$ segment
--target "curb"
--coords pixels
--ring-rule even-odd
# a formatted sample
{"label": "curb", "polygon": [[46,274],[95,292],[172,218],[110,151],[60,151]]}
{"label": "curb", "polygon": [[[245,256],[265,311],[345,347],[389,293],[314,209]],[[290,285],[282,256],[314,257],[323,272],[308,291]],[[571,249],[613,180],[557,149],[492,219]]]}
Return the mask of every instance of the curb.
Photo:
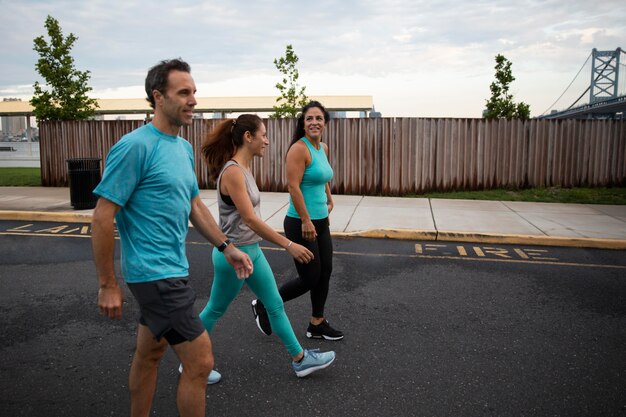
{"label": "curb", "polygon": [[330,232],[333,237],[351,238],[355,237],[389,239],[410,240],[437,241],[437,231],[416,230],[406,229],[371,229],[371,230],[351,232]]}
{"label": "curb", "polygon": [[566,237],[539,235],[524,235],[502,234],[463,232],[454,232],[440,231],[437,240],[441,241],[460,242],[491,243],[550,246],[607,249],[623,250],[626,249],[626,240],[600,238]]}
{"label": "curb", "polygon": [[[452,242],[502,244],[516,244],[536,246],[553,246],[621,250],[626,250],[626,240],[598,238],[565,237],[538,235],[525,235],[445,231],[416,230],[408,229],[373,229],[364,231],[350,232],[331,232],[332,236],[342,238],[353,238],[357,237],[368,238]],[[92,223],[92,212],[77,213],[65,212],[7,211],[0,210],[0,220],[39,221]],[[280,234],[283,230],[277,230]]]}
{"label": "curb", "polygon": [[84,213],[56,212],[57,213],[49,212],[27,211],[4,211],[0,210],[0,220],[38,221],[61,222],[72,222],[91,223],[92,219],[92,212]]}
{"label": "curb", "polygon": [[515,244],[535,246],[551,246],[606,249],[622,250],[626,249],[626,240],[600,238],[566,237],[539,235],[526,235],[448,231],[433,231],[402,229],[375,229],[366,231],[330,233],[334,236],[341,237],[387,238],[391,239],[433,241],[474,243]]}

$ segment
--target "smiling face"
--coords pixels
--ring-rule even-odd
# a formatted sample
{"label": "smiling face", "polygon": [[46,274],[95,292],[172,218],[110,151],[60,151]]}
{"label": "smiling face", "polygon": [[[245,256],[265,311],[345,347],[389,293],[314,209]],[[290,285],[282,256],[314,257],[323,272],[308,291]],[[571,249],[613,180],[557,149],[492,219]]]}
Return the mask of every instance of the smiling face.
{"label": "smiling face", "polygon": [[304,130],[305,136],[309,139],[316,140],[320,140],[324,130],[325,126],[325,120],[323,111],[317,107],[310,107],[304,115]]}
{"label": "smiling face", "polygon": [[196,88],[194,81],[190,73],[182,71],[172,70],[168,76],[167,88],[164,94],[155,90],[154,94],[156,106],[155,113],[160,112],[168,125],[172,128],[177,129],[184,125],[190,125],[192,121],[194,108],[197,103],[195,98]]}
{"label": "smiling face", "polygon": [[264,156],[266,146],[269,146],[269,141],[267,135],[267,131],[264,122],[260,122],[253,136],[250,132],[246,132],[246,137],[245,139],[249,141],[249,146],[254,156]]}

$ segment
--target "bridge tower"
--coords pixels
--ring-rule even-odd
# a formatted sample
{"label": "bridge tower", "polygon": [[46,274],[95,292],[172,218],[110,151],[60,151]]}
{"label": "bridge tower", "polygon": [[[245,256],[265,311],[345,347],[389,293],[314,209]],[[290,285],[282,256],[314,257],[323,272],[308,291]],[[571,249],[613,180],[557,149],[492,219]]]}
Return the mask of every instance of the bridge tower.
{"label": "bridge tower", "polygon": [[618,97],[618,89],[619,71],[621,48],[618,48],[614,51],[598,51],[595,47],[592,52],[590,95],[590,104],[604,101]]}

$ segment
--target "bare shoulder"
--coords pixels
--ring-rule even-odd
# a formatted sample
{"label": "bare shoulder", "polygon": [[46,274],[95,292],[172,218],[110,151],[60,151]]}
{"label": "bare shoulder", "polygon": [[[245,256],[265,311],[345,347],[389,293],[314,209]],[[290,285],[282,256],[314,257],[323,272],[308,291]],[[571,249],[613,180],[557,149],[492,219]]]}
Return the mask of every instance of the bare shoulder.
{"label": "bare shoulder", "polygon": [[246,181],[241,167],[233,164],[225,168],[222,174],[221,181],[221,191],[228,195],[229,193],[230,186],[235,186]]}
{"label": "bare shoulder", "polygon": [[235,164],[232,164],[224,169],[222,176],[223,178],[227,176],[229,177],[238,176],[243,176],[243,172],[241,167]]}
{"label": "bare shoulder", "polygon": [[298,140],[290,147],[289,152],[293,152],[292,151],[297,153],[300,152],[306,152],[308,149],[306,145],[302,140]]}
{"label": "bare shoulder", "polygon": [[310,158],[310,153],[306,145],[303,141],[297,141],[290,147],[287,153],[287,158],[291,160],[303,160],[308,161]]}

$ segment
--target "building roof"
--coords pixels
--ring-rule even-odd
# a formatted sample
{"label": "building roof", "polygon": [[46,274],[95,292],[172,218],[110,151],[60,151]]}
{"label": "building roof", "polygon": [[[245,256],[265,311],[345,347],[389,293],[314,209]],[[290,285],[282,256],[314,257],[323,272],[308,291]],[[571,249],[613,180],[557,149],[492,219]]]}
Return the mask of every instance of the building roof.
{"label": "building roof", "polygon": [[[273,96],[257,96],[255,97],[196,97],[197,103],[195,113],[213,113],[272,112],[277,99]],[[143,98],[132,98],[130,99],[97,99],[99,107],[95,114],[143,114],[152,113],[149,103]],[[371,111],[373,107],[373,96],[314,96],[309,99],[320,101],[328,111]],[[33,108],[28,101],[0,101],[0,116],[33,116]]]}

